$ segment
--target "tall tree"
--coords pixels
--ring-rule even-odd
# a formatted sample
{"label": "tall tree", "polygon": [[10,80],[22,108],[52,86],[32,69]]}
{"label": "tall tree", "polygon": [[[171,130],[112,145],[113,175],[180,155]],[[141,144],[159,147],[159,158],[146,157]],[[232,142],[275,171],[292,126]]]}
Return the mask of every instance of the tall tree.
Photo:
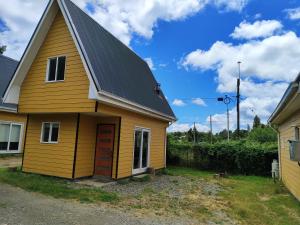
{"label": "tall tree", "polygon": [[256,115],[254,118],[253,123],[253,128],[257,128],[261,127],[261,122],[260,118]]}
{"label": "tall tree", "polygon": [[8,46],[3,45],[1,46],[0,47],[0,54],[2,54],[6,51],[6,47]]}

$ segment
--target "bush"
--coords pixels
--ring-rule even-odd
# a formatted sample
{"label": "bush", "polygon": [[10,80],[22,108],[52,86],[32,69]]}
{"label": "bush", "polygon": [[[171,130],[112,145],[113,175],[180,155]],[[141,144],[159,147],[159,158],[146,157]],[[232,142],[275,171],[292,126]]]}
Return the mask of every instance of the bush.
{"label": "bush", "polygon": [[227,172],[236,174],[257,175],[267,176],[271,174],[271,164],[273,160],[278,158],[277,147],[275,143],[267,144],[254,143],[243,141],[237,141],[233,142],[221,142],[213,144],[201,143],[196,145],[175,143],[168,143],[167,156],[167,161],[169,164],[181,166],[185,165],[189,165],[196,168],[221,172]]}

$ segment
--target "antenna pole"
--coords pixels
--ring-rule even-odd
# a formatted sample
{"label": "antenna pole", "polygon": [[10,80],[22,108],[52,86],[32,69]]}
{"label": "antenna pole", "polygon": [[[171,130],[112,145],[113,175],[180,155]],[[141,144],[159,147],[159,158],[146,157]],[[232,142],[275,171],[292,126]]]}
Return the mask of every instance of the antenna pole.
{"label": "antenna pole", "polygon": [[238,71],[237,86],[237,106],[236,104],[237,112],[237,136],[239,140],[240,136],[240,66],[241,62],[240,61],[236,62],[238,63]]}

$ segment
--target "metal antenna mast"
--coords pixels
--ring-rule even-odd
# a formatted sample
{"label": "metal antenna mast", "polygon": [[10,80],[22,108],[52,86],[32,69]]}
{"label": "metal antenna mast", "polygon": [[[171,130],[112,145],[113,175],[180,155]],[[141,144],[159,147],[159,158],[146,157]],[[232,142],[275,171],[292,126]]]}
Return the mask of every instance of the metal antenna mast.
{"label": "metal antenna mast", "polygon": [[237,111],[237,137],[240,138],[240,66],[241,62],[240,61],[236,62],[238,63],[238,71],[237,86],[237,103],[236,101],[237,105],[236,104]]}

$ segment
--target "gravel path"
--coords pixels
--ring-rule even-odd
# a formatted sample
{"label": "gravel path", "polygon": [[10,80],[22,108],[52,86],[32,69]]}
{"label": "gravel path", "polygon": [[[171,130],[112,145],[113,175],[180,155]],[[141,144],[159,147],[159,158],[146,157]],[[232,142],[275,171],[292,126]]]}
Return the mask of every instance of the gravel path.
{"label": "gravel path", "polygon": [[174,225],[197,224],[195,221],[189,221],[185,219],[174,217],[170,218],[156,216],[154,217],[148,217],[144,215],[137,216],[132,213],[124,212],[110,207],[103,204],[99,205],[89,204],[84,204],[73,201],[56,199],[36,193],[28,192],[18,188],[3,184],[0,184],[0,225],[56,225],[60,224],[69,225],[136,225]]}

